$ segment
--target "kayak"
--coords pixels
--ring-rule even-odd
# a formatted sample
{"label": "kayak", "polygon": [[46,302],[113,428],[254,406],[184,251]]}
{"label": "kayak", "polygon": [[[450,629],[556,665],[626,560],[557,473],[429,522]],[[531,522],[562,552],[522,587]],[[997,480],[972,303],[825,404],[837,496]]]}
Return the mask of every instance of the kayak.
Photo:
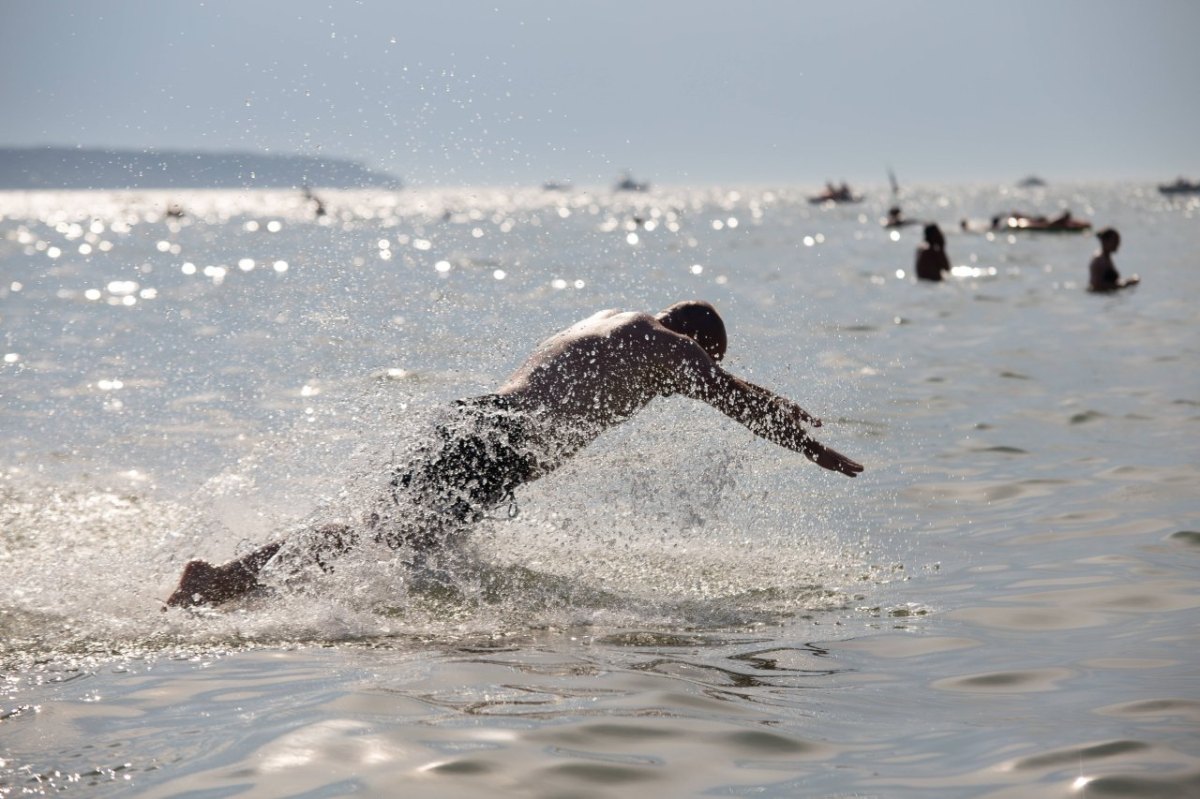
{"label": "kayak", "polygon": [[837,194],[835,195],[824,195],[810,196],[808,200],[810,204],[822,204],[826,203],[841,204],[849,204],[861,202],[864,198],[862,195],[847,195]]}
{"label": "kayak", "polygon": [[1081,233],[1090,230],[1092,226],[1090,222],[1079,220],[1072,220],[1065,222],[1043,222],[1027,219],[1009,218],[997,229],[1001,231],[1014,232],[1076,233]]}

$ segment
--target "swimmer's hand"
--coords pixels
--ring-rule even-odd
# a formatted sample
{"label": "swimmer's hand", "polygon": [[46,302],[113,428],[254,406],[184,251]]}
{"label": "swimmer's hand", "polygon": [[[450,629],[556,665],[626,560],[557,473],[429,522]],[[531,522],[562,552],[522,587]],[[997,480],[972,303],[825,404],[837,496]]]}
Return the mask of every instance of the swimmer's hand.
{"label": "swimmer's hand", "polygon": [[863,466],[835,450],[827,447],[808,437],[802,445],[802,453],[811,461],[824,468],[841,473],[849,477],[855,477],[864,470]]}

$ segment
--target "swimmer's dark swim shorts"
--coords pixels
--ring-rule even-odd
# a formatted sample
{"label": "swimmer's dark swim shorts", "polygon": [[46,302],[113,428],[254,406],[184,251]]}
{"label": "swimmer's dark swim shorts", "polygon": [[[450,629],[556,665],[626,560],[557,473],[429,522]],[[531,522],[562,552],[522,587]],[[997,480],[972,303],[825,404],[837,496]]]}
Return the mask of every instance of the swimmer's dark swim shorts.
{"label": "swimmer's dark swim shorts", "polygon": [[529,439],[528,428],[532,422],[528,416],[514,409],[504,396],[484,395],[455,402],[451,417],[437,426],[434,440],[421,448],[414,463],[397,470],[390,483],[392,498],[399,514],[407,515],[403,508],[413,508],[415,518],[388,525],[377,537],[393,547],[407,543],[420,550],[440,544],[445,535],[480,520],[488,510],[511,500],[515,488],[533,478],[538,473],[538,459]]}

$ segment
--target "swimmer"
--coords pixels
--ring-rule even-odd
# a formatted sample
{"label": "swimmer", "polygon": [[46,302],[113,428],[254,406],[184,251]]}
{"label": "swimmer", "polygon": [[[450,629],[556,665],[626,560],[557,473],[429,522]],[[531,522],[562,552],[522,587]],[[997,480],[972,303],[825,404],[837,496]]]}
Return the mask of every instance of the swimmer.
{"label": "swimmer", "polygon": [[[655,314],[602,310],[547,339],[494,393],[458,402],[413,463],[395,471],[385,493],[362,526],[363,533],[392,548],[406,547],[419,555],[450,544],[490,509],[512,502],[513,490],[554,470],[608,429],[630,418],[657,396],[681,395],[705,402],[762,438],[799,453],[823,468],[854,478],[864,466],[811,438],[805,426],[819,427],[822,423],[796,403],[733,375],[719,366],[727,347],[725,327],[716,309],[705,301],[683,301]],[[197,559],[189,563],[167,605],[182,606],[221,603],[259,588],[258,574],[285,544],[280,540],[219,567]],[[330,558],[358,544],[359,534],[348,525],[328,525],[311,532],[310,558],[323,569]]]}
{"label": "swimmer", "polygon": [[912,220],[906,219],[903,215],[902,209],[898,206],[893,206],[888,209],[887,215],[883,223],[884,228],[896,228],[905,226],[916,223]]}
{"label": "swimmer", "polygon": [[1137,285],[1141,280],[1135,274],[1126,280],[1121,278],[1112,261],[1111,255],[1119,249],[1121,240],[1118,231],[1109,227],[1097,232],[1101,247],[1092,260],[1089,267],[1089,292],[1109,292]]}
{"label": "swimmer", "polygon": [[951,268],[944,249],[945,243],[944,237],[939,227],[935,224],[929,224],[924,229],[924,243],[917,249],[915,269],[918,280],[941,281],[943,272],[949,272]]}

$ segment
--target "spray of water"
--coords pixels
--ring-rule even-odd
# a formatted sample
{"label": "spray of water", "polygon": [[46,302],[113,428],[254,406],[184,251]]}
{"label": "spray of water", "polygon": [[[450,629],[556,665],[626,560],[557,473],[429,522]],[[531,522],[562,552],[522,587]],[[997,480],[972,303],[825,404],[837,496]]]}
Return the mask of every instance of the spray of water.
{"label": "spray of water", "polygon": [[[572,626],[701,629],[763,625],[847,606],[849,587],[870,571],[839,543],[839,530],[818,509],[831,506],[833,487],[800,458],[768,461],[755,440],[716,425],[710,409],[668,400],[604,435],[592,447],[556,472],[519,490],[511,503],[494,509],[455,546],[413,562],[412,553],[360,536],[360,545],[320,568],[302,554],[306,532],[332,522],[362,523],[366,510],[378,504],[396,464],[419,456],[420,445],[445,409],[419,401],[388,383],[374,383],[326,407],[330,419],[364,419],[357,431],[322,438],[340,443],[315,450],[305,435],[286,435],[267,441],[184,500],[167,501],[81,484],[73,488],[10,480],[4,486],[5,572],[10,575],[1,599],[5,659],[129,656],[155,652],[186,653],[205,648],[403,636],[456,635]],[[291,538],[293,558],[280,557],[264,573],[265,590],[225,607],[161,611],[185,561],[200,556],[221,562],[275,538]],[[779,503],[780,470],[795,473],[781,481],[806,497],[804,502]]]}

